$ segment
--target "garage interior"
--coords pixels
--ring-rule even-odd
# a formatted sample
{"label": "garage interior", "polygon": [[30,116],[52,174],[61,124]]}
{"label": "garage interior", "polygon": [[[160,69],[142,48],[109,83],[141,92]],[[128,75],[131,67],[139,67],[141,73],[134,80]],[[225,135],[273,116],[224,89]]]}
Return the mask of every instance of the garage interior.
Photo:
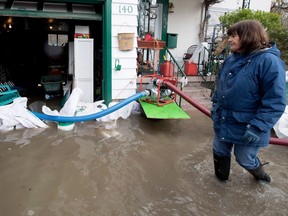
{"label": "garage interior", "polygon": [[[20,96],[28,98],[28,105],[36,101],[41,101],[59,108],[63,105],[63,97],[64,95],[63,88],[69,81],[73,84],[73,71],[71,71],[71,60],[69,60],[69,44],[73,43],[75,37],[87,37],[87,35],[76,34],[75,29],[79,27],[89,28],[89,32],[88,37],[94,39],[94,51],[93,55],[94,61],[94,101],[102,99],[102,93],[101,95],[103,74],[102,66],[103,62],[102,45],[102,20],[66,19],[32,17],[0,16],[0,83],[8,83],[19,92]],[[54,92],[46,92],[41,83],[43,78],[52,75],[61,75],[61,89]],[[101,15],[102,11],[101,5],[92,6],[96,13]]]}

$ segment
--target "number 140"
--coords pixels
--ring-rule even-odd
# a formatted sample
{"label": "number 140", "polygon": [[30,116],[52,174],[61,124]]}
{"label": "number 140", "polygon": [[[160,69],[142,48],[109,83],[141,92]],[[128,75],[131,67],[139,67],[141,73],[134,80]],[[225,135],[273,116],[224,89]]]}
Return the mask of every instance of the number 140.
{"label": "number 140", "polygon": [[133,7],[132,6],[128,6],[124,5],[126,6],[120,5],[119,6],[119,13],[133,13]]}

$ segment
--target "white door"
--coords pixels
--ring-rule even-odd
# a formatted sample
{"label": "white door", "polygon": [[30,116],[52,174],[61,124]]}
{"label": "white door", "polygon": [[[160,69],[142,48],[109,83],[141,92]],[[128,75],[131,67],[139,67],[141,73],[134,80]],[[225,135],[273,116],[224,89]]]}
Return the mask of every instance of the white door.
{"label": "white door", "polygon": [[85,39],[75,38],[74,41],[74,60],[75,64],[74,73],[74,85],[82,90],[84,94],[80,101],[90,103],[94,102],[94,59],[93,55],[94,51],[94,43],[93,39]]}

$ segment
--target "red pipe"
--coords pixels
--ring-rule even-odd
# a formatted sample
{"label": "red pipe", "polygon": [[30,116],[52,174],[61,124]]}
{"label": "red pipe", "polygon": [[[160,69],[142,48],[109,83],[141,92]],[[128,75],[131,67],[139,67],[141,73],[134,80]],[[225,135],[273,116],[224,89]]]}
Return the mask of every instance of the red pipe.
{"label": "red pipe", "polygon": [[[211,117],[210,110],[205,107],[195,100],[193,99],[189,96],[183,92],[174,85],[171,83],[167,81],[163,81],[163,84],[167,86],[169,89],[173,91],[192,105],[207,116],[210,117]],[[278,138],[270,137],[270,139],[269,143],[271,144],[288,146],[288,139],[283,139]]]}
{"label": "red pipe", "polygon": [[183,92],[174,85],[171,83],[167,81],[164,81],[163,79],[163,84],[167,86],[170,90],[174,91],[175,93],[179,95],[189,103],[206,115],[209,117],[210,117],[210,110],[205,107],[195,100],[193,99],[189,96]]}
{"label": "red pipe", "polygon": [[269,141],[270,144],[279,145],[288,146],[288,139],[284,138],[280,138],[270,137],[270,143]]}

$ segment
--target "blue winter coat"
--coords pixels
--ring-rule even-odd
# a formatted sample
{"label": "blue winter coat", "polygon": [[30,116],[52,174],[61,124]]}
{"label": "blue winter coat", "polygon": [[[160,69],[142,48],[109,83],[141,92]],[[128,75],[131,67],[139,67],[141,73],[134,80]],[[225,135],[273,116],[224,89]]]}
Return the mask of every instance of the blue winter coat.
{"label": "blue winter coat", "polygon": [[218,75],[217,83],[217,87],[212,98],[213,106],[211,110],[211,114],[214,124],[215,135],[219,136],[221,141],[233,142],[235,144],[246,144],[242,138],[249,123],[260,136],[259,142],[252,144],[256,146],[267,146],[269,143],[271,129],[281,116],[285,109],[286,105],[286,87],[285,64],[280,58],[280,52],[274,43],[271,48],[248,54],[242,54],[236,53],[229,56],[225,61]]}

